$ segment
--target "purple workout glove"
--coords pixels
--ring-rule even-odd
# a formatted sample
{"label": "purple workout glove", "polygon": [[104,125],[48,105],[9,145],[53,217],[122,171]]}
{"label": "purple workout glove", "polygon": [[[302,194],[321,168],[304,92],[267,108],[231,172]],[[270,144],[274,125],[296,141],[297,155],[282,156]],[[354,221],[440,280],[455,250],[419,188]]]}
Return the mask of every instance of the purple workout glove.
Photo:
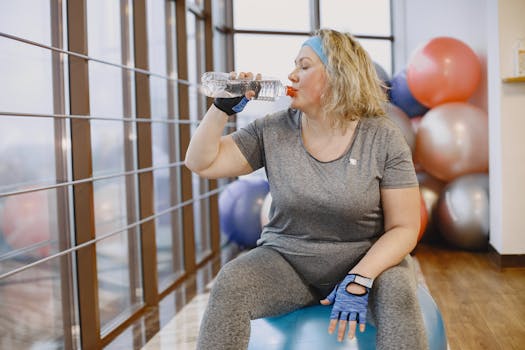
{"label": "purple workout glove", "polygon": [[361,277],[360,275],[352,274],[348,274],[342,282],[341,281],[325,299],[329,300],[333,305],[330,319],[346,320],[351,321],[356,321],[360,324],[365,324],[366,322],[368,299],[370,288],[362,286],[366,288],[366,293],[359,295],[350,293],[345,289],[349,284],[354,283],[361,285],[363,285],[355,281],[356,277]]}

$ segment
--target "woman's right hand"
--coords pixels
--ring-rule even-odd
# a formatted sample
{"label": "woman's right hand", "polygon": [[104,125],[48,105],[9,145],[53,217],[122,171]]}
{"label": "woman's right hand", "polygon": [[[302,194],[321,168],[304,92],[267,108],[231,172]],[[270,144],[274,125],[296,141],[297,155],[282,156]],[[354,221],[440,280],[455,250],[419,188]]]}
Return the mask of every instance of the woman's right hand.
{"label": "woman's right hand", "polygon": [[[192,136],[186,152],[185,163],[190,170],[202,177],[209,178],[236,177],[241,175],[245,175],[254,171],[234,141],[231,135],[223,135],[224,129],[227,122],[227,115],[238,113],[232,109],[240,104],[241,99],[246,99],[246,102],[256,96],[256,91],[251,90],[246,92],[245,96],[236,98],[215,98],[214,106],[210,107]],[[253,74],[241,72],[237,77],[235,73],[232,73],[232,79],[247,79],[255,82],[261,79],[260,75],[257,75],[255,80],[253,80]]]}
{"label": "woman's right hand", "polygon": [[[248,80],[254,80],[254,83],[262,79],[262,74],[258,73],[254,76],[255,75],[251,72],[240,72],[237,77],[235,72],[230,72],[231,79]],[[257,96],[260,90],[260,85],[258,84],[253,84],[253,90],[247,90],[245,96],[246,97],[251,100],[253,98]]]}
{"label": "woman's right hand", "polygon": [[[248,102],[253,98],[257,96],[260,89],[260,84],[253,84],[253,90],[246,91],[245,95],[237,97],[229,98],[215,98],[214,105],[219,109],[228,115],[232,115],[241,112],[245,107]],[[230,72],[230,78],[232,79],[253,80],[254,76],[252,72],[240,72],[238,76],[235,72]],[[261,80],[261,76],[262,75],[258,74],[255,76],[255,80]]]}

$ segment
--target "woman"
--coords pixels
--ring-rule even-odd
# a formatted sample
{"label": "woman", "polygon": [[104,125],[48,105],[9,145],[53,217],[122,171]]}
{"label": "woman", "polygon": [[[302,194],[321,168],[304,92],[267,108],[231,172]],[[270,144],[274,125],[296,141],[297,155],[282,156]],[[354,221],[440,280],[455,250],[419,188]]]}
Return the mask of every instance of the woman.
{"label": "woman", "polygon": [[[353,339],[357,325],[363,332],[368,310],[377,328],[377,349],[427,349],[425,332],[416,294],[415,276],[411,267],[409,253],[417,243],[420,203],[418,185],[409,149],[399,129],[384,116],[385,97],[372,63],[366,52],[351,35],[325,29],[319,31],[302,45],[295,62],[295,69],[288,75],[295,92],[289,109],[256,120],[244,128],[224,137],[223,130],[229,114],[239,111],[256,92],[251,90],[243,99],[216,99],[203,119],[191,140],[186,156],[186,166],[201,176],[211,178],[240,176],[265,166],[272,196],[269,222],[264,228],[257,247],[225,265],[216,278],[199,334],[197,349],[246,349],[249,340],[250,320],[282,314],[320,301],[324,305],[333,304],[328,331],[332,334],[337,329],[338,340],[342,341],[346,334]],[[252,74],[241,74],[240,78],[251,78]]]}

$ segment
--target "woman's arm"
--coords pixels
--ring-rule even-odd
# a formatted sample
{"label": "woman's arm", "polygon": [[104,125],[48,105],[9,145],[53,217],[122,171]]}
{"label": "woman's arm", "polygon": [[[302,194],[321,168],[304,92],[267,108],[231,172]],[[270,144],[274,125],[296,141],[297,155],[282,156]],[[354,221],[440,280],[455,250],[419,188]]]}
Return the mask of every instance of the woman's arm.
{"label": "woman's arm", "polygon": [[[228,116],[243,109],[247,101],[256,96],[256,91],[248,90],[242,100],[243,104],[239,110],[236,110],[232,107],[239,107],[242,104],[236,98],[231,99],[227,98],[216,99],[214,103],[208,110],[191,139],[185,157],[185,166],[200,176],[206,178],[234,177],[247,174],[253,171],[248,162],[230,135],[223,136],[223,131],[228,119]],[[241,72],[238,76],[239,79],[253,79],[254,75],[250,72]],[[231,79],[235,79],[237,75],[231,71]],[[255,78],[261,80],[260,73]]]}
{"label": "woman's arm", "polygon": [[416,246],[420,223],[420,196],[418,187],[409,187],[411,188],[391,189],[381,189],[381,195],[384,217],[385,232],[374,244],[367,253],[350,272],[371,278],[375,278],[385,270],[400,263],[406,255],[410,253]]}
{"label": "woman's arm", "polygon": [[223,131],[228,119],[227,114],[220,110],[213,104],[209,109],[199,125],[191,139],[186,153],[185,164],[190,170],[205,178],[234,177],[241,175],[247,174],[253,171],[246,159],[237,146],[230,135],[223,136]]}
{"label": "woman's arm", "polygon": [[[348,274],[356,274],[371,278],[375,278],[387,269],[400,263],[405,256],[412,251],[417,243],[420,221],[420,196],[418,187],[397,189],[381,189],[381,197],[384,215],[385,232],[372,246],[366,254],[355,267],[350,270]],[[331,318],[328,331],[332,335],[339,321],[338,334],[338,340],[342,341],[344,337],[347,323],[349,323],[349,337],[353,339],[356,328],[356,321],[340,320],[336,318]],[[356,283],[350,283],[345,288],[355,303],[361,296],[366,294],[366,288]],[[331,303],[327,298],[320,302],[326,306]],[[355,306],[350,305],[349,312],[356,312]],[[364,332],[365,324],[360,322],[360,331]],[[366,306],[368,298],[362,306],[366,314]]]}

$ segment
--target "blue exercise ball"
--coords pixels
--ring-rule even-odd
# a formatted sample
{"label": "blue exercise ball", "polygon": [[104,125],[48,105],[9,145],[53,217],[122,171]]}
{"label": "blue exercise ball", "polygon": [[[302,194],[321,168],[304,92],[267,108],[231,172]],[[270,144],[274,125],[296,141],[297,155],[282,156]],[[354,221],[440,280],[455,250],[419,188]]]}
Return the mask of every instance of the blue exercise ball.
{"label": "blue exercise ball", "polygon": [[[251,334],[248,349],[253,350],[265,349],[296,350],[338,349],[355,350],[376,350],[376,328],[372,325],[367,323],[365,332],[356,331],[356,337],[353,341],[347,338],[342,342],[338,342],[335,334],[331,335],[327,333],[331,306],[317,305],[303,308],[281,316],[259,319],[251,322]],[[419,284],[417,294],[421,309],[430,350],[447,350],[447,340],[444,325],[440,311],[425,286]]]}
{"label": "blue exercise ball", "polygon": [[417,292],[418,299],[422,312],[430,350],[447,350],[447,339],[444,324],[440,310],[426,287],[419,285]]}
{"label": "blue exercise ball", "polygon": [[386,71],[381,65],[374,61],[373,64],[379,79],[380,79],[385,86],[386,87],[390,87],[390,76]]}
{"label": "blue exercise ball", "polygon": [[254,247],[261,233],[262,227],[260,220],[260,214],[264,200],[269,191],[269,185],[266,179],[256,178],[243,178],[230,183],[219,196],[219,214],[221,231],[232,241],[244,248],[249,248]]}
{"label": "blue exercise ball", "polygon": [[406,70],[404,69],[393,77],[391,81],[390,98],[391,102],[403,110],[409,117],[413,117],[420,116],[424,115],[429,109],[417,101],[413,96],[408,86],[406,74]]}

